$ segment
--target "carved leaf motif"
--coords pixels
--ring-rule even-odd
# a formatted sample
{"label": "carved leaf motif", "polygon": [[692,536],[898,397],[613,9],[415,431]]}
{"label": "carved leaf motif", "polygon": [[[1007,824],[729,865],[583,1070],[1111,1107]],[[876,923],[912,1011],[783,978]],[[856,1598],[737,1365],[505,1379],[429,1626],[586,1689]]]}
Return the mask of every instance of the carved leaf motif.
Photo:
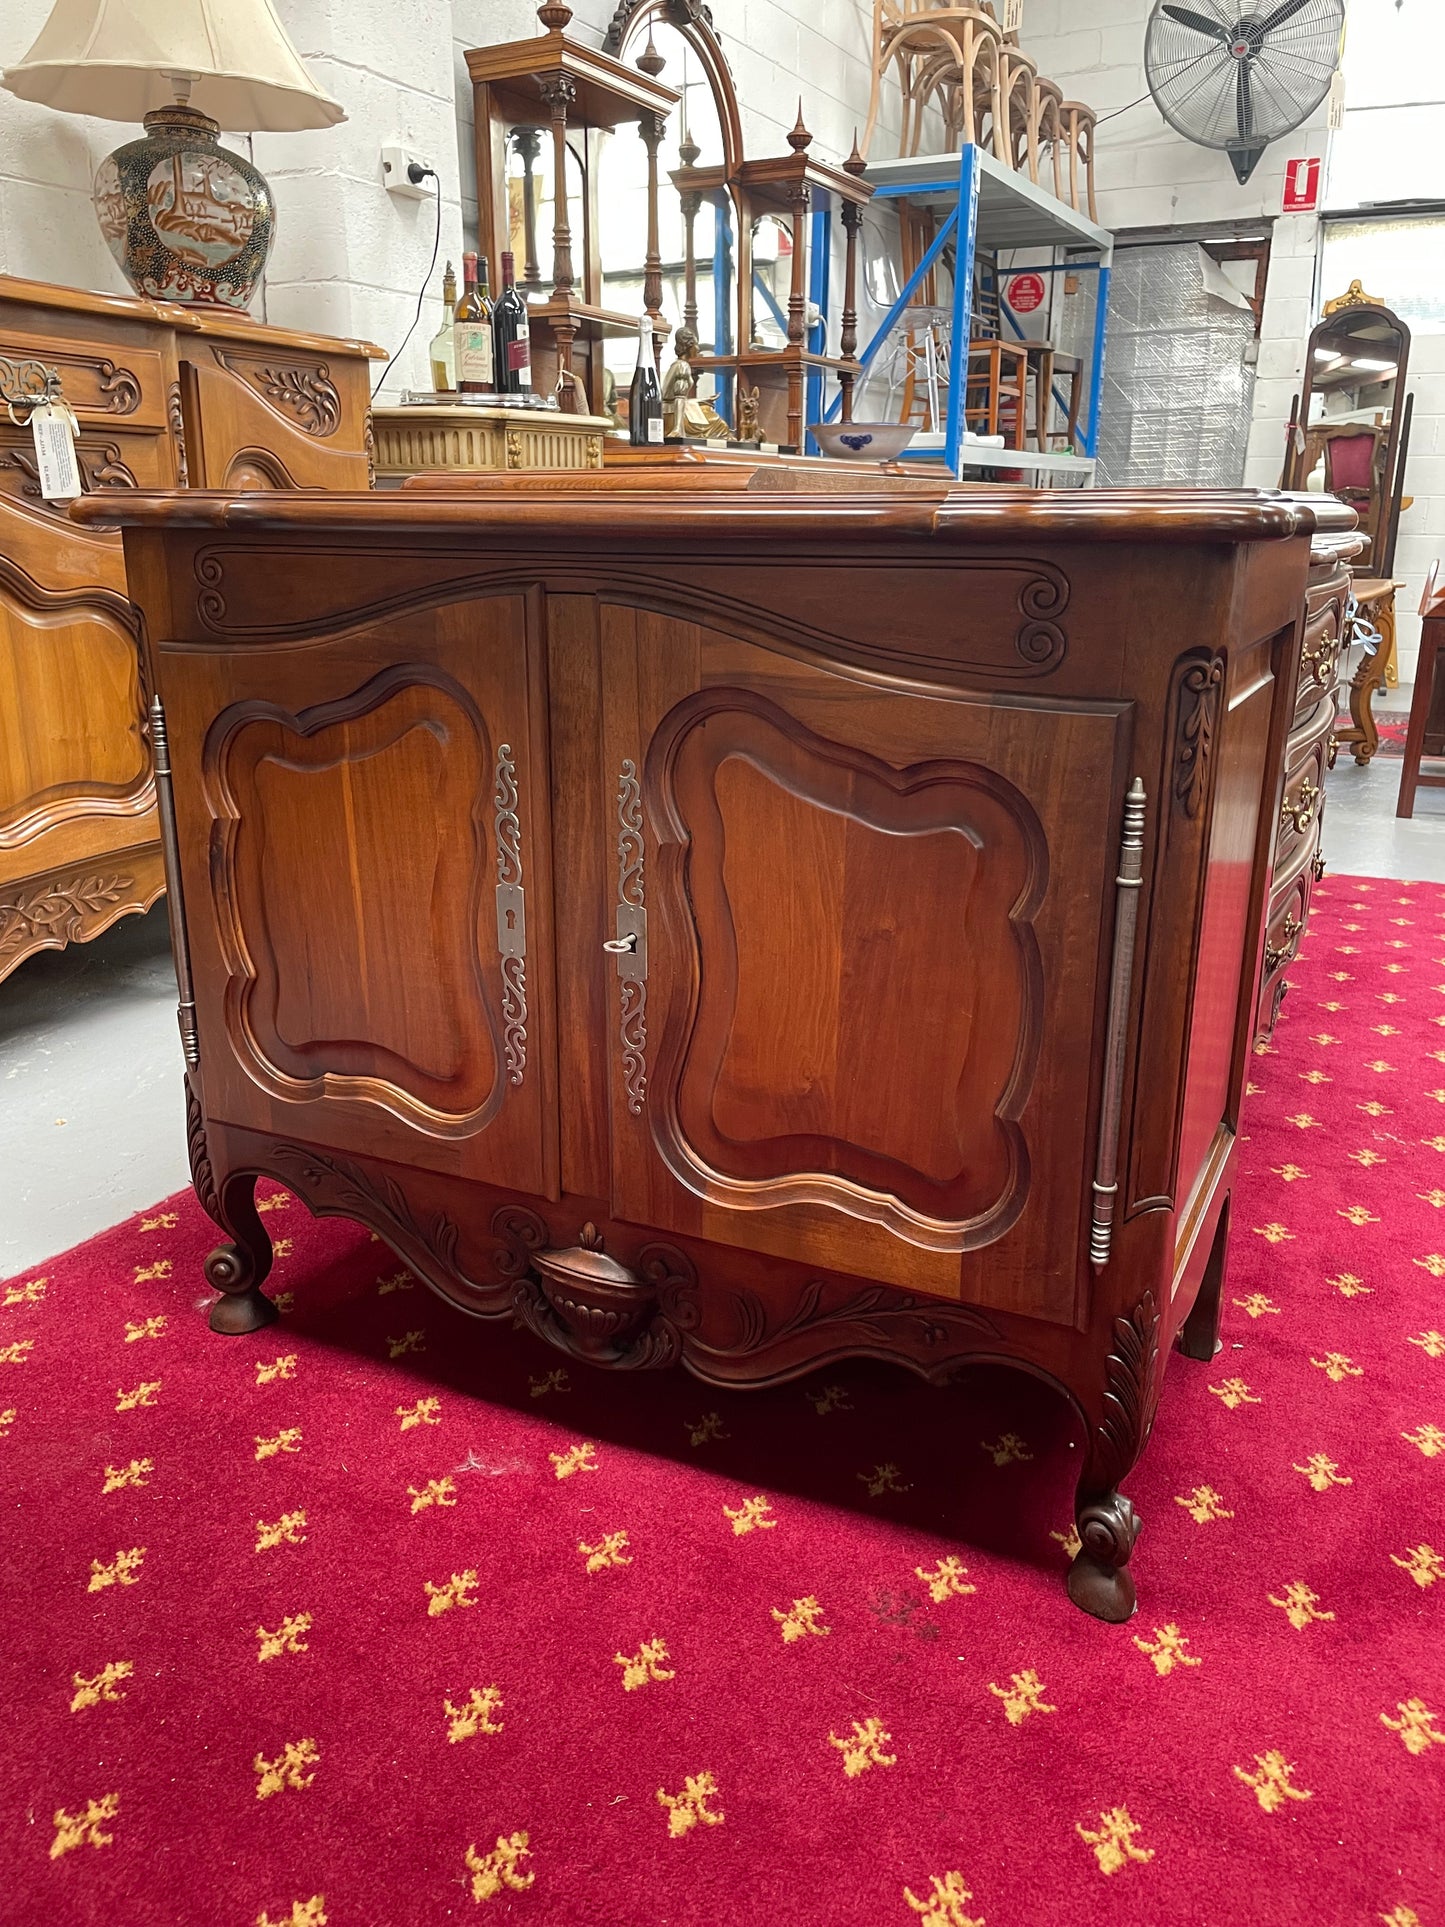
{"label": "carved leaf motif", "polygon": [[299,367],[258,367],[252,373],[252,378],[269,399],[294,413],[307,433],[322,438],[333,435],[341,423],[342,407],[339,392],[330,378],[327,364],[321,363],[314,369]]}
{"label": "carved leaf motif", "polygon": [[755,1294],[743,1291],[731,1294],[737,1337],[726,1346],[709,1345],[707,1349],[721,1356],[736,1356],[774,1346],[804,1331],[852,1326],[860,1339],[883,1343],[892,1335],[905,1334],[932,1348],[957,1331],[993,1332],[995,1328],[984,1313],[944,1301],[902,1293],[880,1286],[865,1288],[840,1303],[823,1308],[824,1283],[814,1279],[804,1287],[794,1310],[777,1324],[770,1326],[765,1306]]}
{"label": "carved leaf motif", "polygon": [[212,1218],[220,1222],[218,1197],[206,1139],[203,1112],[191,1080],[188,1076],[185,1080],[188,1155],[194,1190],[201,1205]]}
{"label": "carved leaf motif", "polygon": [[1113,1488],[1139,1456],[1152,1428],[1154,1413],[1154,1375],[1158,1349],[1159,1310],[1152,1292],[1145,1292],[1131,1316],[1115,1318],[1114,1346],[1105,1364],[1104,1413],[1097,1432],[1096,1451],[1100,1484]]}
{"label": "carved leaf motif", "polygon": [[176,460],[179,485],[186,488],[189,484],[188,466],[180,385],[173,382],[168,390],[167,414]]}
{"label": "carved leaf motif", "polygon": [[1192,664],[1180,679],[1176,753],[1175,797],[1189,819],[1197,817],[1207,794],[1209,764],[1223,674],[1223,659],[1218,656]]}
{"label": "carved leaf motif", "polygon": [[0,901],[0,958],[41,933],[69,940],[80,934],[88,917],[98,916],[104,909],[121,901],[133,885],[133,878],[122,874],[82,873],[76,876],[49,878],[7,901]]}

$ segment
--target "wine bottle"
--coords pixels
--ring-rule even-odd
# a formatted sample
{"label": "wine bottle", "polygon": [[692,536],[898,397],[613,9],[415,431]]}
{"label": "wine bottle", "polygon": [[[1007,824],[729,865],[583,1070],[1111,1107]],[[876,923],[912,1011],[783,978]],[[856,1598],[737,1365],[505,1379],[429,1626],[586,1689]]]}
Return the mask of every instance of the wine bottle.
{"label": "wine bottle", "polygon": [[664,441],[663,413],[660,387],[656,370],[653,324],[651,316],[644,314],[639,320],[638,357],[630,388],[629,415],[630,442],[634,445],[657,445]]}
{"label": "wine bottle", "polygon": [[480,288],[478,284],[478,255],[468,252],[463,256],[464,292],[456,308],[454,343],[456,387],[462,393],[487,394],[496,391],[491,301],[486,290],[486,265],[483,260]]}
{"label": "wine bottle", "polygon": [[457,299],[456,279],[452,263],[448,261],[445,269],[443,287],[443,322],[433,337],[429,349],[430,376],[433,392],[444,393],[454,391],[456,384],[454,328]]}
{"label": "wine bottle", "polygon": [[498,393],[531,394],[529,314],[526,301],[515,285],[514,255],[509,251],[501,254],[502,289],[495,305],[493,324],[495,344],[496,382]]}

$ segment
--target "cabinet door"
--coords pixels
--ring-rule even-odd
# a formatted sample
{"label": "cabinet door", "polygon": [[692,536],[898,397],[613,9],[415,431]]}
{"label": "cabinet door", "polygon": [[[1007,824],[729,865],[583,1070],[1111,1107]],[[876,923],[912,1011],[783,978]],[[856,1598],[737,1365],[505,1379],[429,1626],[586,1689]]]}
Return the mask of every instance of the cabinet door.
{"label": "cabinet door", "polygon": [[203,1088],[208,1115],[290,1140],[372,1154],[545,1195],[556,1190],[555,1084],[544,728],[529,677],[529,602],[515,594],[431,609],[298,646],[254,644],[224,651],[164,651],[161,678],[171,735],[190,949],[197,982]]}
{"label": "cabinet door", "polygon": [[1109,936],[1126,771],[1127,717],[1116,706],[915,693],[640,609],[604,607],[601,635],[616,910],[611,1098],[613,1210],[624,1218],[1064,1323],[1074,1319],[1082,1274]]}

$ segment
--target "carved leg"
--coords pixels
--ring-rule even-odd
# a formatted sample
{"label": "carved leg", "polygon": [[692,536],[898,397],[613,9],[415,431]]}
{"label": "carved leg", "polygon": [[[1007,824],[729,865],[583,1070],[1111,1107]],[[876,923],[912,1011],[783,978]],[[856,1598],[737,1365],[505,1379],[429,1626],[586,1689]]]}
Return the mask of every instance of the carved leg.
{"label": "carved leg", "polygon": [[225,1179],[211,1213],[233,1241],[218,1245],[205,1259],[204,1270],[208,1283],[221,1294],[211,1311],[209,1321],[212,1331],[233,1336],[258,1330],[279,1317],[276,1306],[259,1288],[269,1272],[273,1258],[271,1242],[254,1205],[255,1174],[243,1173]]}
{"label": "carved leg", "polygon": [[1145,1291],[1132,1314],[1114,1319],[1111,1350],[1104,1364],[1102,1398],[1095,1393],[1097,1420],[1091,1432],[1075,1501],[1075,1515],[1080,1548],[1069,1571],[1067,1585],[1070,1598],[1087,1613],[1114,1624],[1128,1620],[1136,1609],[1135,1586],[1127,1567],[1142,1522],[1129,1499],[1118,1490],[1119,1483],[1139,1457],[1152,1427],[1157,1391],[1159,1308],[1152,1292]]}
{"label": "carved leg", "polygon": [[209,1321],[212,1330],[225,1334],[240,1334],[260,1329],[280,1316],[274,1304],[258,1289],[272,1267],[272,1246],[254,1205],[255,1174],[237,1173],[225,1177],[218,1186],[212,1168],[201,1103],[190,1075],[186,1079],[188,1150],[194,1189],[203,1208],[233,1241],[216,1247],[204,1262],[205,1279],[222,1295],[212,1309]]}
{"label": "carved leg", "polygon": [[1187,1357],[1206,1362],[1213,1359],[1222,1346],[1220,1331],[1222,1294],[1226,1271],[1231,1200],[1226,1198],[1217,1226],[1211,1251],[1194,1305],[1179,1331],[1176,1341],[1179,1350]]}
{"label": "carved leg", "polygon": [[1136,1593],[1128,1562],[1142,1523],[1129,1498],[1116,1490],[1089,1493],[1087,1480],[1081,1482],[1076,1501],[1076,1528],[1082,1545],[1067,1574],[1067,1590],[1072,1601],[1089,1614],[1113,1624],[1127,1621],[1136,1610]]}
{"label": "carved leg", "polygon": [[1378,744],[1378,731],[1373,714],[1372,705],[1374,693],[1384,680],[1379,660],[1380,651],[1374,656],[1365,657],[1351,682],[1350,709],[1353,723],[1354,759],[1359,766],[1367,766],[1376,752]]}

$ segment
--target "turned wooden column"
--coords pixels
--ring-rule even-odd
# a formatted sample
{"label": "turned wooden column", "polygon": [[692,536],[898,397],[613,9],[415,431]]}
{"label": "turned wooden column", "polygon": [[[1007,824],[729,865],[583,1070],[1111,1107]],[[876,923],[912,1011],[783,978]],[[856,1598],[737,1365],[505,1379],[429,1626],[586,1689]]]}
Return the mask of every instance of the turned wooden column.
{"label": "turned wooden column", "polygon": [[537,290],[542,285],[537,250],[535,163],[540,151],[541,135],[539,128],[529,126],[516,128],[511,136],[513,149],[523,161],[524,262],[521,281],[524,288]]}
{"label": "turned wooden column", "polygon": [[639,131],[647,151],[647,237],[644,270],[644,309],[653,322],[654,339],[657,339],[662,303],[662,267],[660,251],[658,193],[658,151],[666,130],[666,116],[645,112],[640,116]]}
{"label": "turned wooden column", "polygon": [[576,96],[575,83],[566,75],[548,75],[539,80],[539,90],[550,111],[554,153],[553,298],[570,295],[575,286],[568,207],[566,159],[567,155],[566,139],[568,111]]}
{"label": "turned wooden column", "polygon": [[[685,269],[684,324],[696,333],[698,329],[698,313],[695,238],[695,222],[701,206],[701,192],[688,190],[679,192],[684,225],[684,261]],[[701,150],[685,128],[679,146],[679,159],[684,169],[691,169],[700,157]]]}
{"label": "turned wooden column", "polygon": [[[854,360],[857,344],[858,320],[856,308],[857,243],[863,217],[863,209],[858,204],[844,201],[841,212],[846,238],[844,292],[839,345],[840,356],[846,360]],[[840,370],[841,418],[845,423],[852,420],[853,392],[855,377],[854,370]]]}

